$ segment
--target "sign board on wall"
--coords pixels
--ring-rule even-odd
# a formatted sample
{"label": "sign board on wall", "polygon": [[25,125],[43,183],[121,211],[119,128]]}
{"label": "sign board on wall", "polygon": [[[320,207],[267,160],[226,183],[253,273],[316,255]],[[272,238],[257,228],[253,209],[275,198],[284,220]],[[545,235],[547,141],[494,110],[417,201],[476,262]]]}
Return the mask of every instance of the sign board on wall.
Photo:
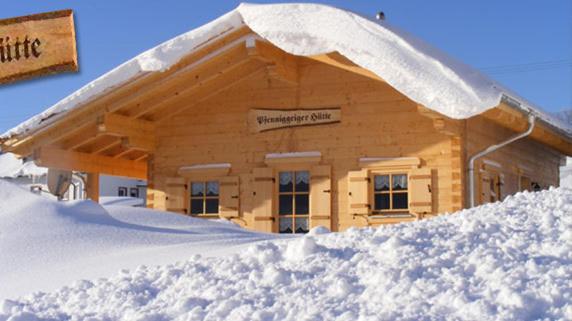
{"label": "sign board on wall", "polygon": [[7,83],[36,76],[78,70],[76,45],[73,14],[72,10],[64,10],[51,12],[12,18],[0,20],[0,84]]}
{"label": "sign board on wall", "polygon": [[251,132],[261,132],[274,129],[299,126],[305,126],[327,124],[336,123],[341,121],[341,112],[340,108],[325,108],[321,109],[289,109],[285,110],[273,109],[251,109],[249,112],[248,119],[249,127]]}

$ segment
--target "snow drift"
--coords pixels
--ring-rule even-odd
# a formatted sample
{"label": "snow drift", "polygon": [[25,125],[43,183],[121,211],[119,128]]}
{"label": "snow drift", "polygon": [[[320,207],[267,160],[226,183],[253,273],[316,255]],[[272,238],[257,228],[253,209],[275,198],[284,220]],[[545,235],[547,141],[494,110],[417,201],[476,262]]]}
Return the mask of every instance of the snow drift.
{"label": "snow drift", "polygon": [[535,193],[524,192],[507,198],[504,202],[492,204],[429,220],[378,228],[351,229],[342,233],[329,233],[317,227],[307,236],[287,241],[271,241],[255,244],[239,254],[207,258],[196,255],[187,260],[159,267],[139,267],[131,271],[124,270],[112,278],[78,282],[52,293],[35,293],[19,299],[3,301],[0,311],[0,320],[36,320],[40,318],[59,320],[297,320],[533,320],[541,319],[572,320],[572,189],[554,189]]}
{"label": "snow drift", "polygon": [[55,121],[67,112],[123,84],[129,80],[150,72],[159,72],[167,70],[185,56],[203,47],[215,39],[246,25],[259,36],[285,51],[294,55],[309,56],[328,53],[337,51],[358,65],[374,73],[412,100],[449,117],[457,119],[465,119],[498,106],[504,94],[522,103],[521,108],[532,113],[568,133],[572,133],[572,128],[523,99],[473,68],[460,62],[434,47],[384,21],[374,21],[352,12],[321,4],[242,4],[234,10],[204,25],[165,42],[133,58],[86,85],[48,109],[24,122],[0,136],[4,139],[38,129]]}
{"label": "snow drift", "polygon": [[280,236],[247,231],[232,223],[225,221],[209,221],[170,213],[123,206],[102,206],[91,201],[59,202],[33,194],[17,186],[0,179],[0,298],[11,298],[31,292],[53,290],[79,279],[91,279],[112,275],[122,268],[135,268],[140,264],[153,265],[170,263],[185,259],[196,253],[217,255],[240,250],[240,245]]}

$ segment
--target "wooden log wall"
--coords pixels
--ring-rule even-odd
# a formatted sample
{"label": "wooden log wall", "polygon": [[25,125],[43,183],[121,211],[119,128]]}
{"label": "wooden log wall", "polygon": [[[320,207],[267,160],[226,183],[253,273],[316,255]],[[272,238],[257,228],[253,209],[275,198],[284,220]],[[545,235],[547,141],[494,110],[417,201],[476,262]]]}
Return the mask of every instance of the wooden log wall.
{"label": "wooden log wall", "polygon": [[[254,221],[250,212],[252,208],[252,168],[263,167],[266,153],[316,151],[322,152],[322,164],[332,165],[332,229],[339,230],[367,224],[366,220],[353,217],[347,213],[347,171],[359,169],[358,161],[360,157],[401,157],[414,156],[422,159],[422,166],[432,168],[437,178],[435,193],[436,212],[451,211],[459,192],[453,193],[451,187],[453,182],[452,161],[460,154],[451,137],[437,132],[433,126],[433,121],[417,112],[417,105],[396,91],[387,84],[319,63],[304,59],[299,64],[299,85],[279,81],[263,72],[190,109],[159,123],[157,127],[157,146],[151,170],[157,195],[165,189],[165,178],[177,176],[177,170],[182,166],[210,163],[232,163],[231,174],[240,176],[240,210],[247,227],[253,227]],[[325,107],[342,107],[342,123],[328,125],[288,128],[253,134],[248,132],[247,115],[250,108],[321,108]],[[370,220],[369,224],[375,225],[383,221]]]}

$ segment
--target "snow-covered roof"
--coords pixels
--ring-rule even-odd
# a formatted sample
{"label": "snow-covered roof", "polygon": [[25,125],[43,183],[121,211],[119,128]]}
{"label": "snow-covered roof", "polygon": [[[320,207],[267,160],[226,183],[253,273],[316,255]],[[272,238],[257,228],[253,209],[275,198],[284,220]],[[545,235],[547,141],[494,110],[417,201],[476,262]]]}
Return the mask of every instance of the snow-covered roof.
{"label": "snow-covered roof", "polygon": [[374,73],[412,100],[428,108],[454,119],[465,119],[498,106],[504,96],[518,100],[522,109],[534,113],[543,120],[572,135],[572,127],[561,122],[476,70],[452,58],[435,48],[384,21],[375,21],[351,12],[322,4],[241,4],[237,8],[213,21],[174,38],[133,58],[93,81],[48,109],[3,134],[0,139],[29,132],[52,123],[68,111],[144,73],[165,71],[182,58],[220,36],[243,26],[249,27],[253,32],[274,45],[291,54],[303,56],[310,56],[334,52],[338,52],[359,66]]}
{"label": "snow-covered roof", "polygon": [[36,166],[34,162],[30,161],[25,163],[22,159],[18,159],[14,154],[10,153],[0,153],[0,178],[15,178],[25,176],[41,176],[47,174],[47,168],[40,167]]}

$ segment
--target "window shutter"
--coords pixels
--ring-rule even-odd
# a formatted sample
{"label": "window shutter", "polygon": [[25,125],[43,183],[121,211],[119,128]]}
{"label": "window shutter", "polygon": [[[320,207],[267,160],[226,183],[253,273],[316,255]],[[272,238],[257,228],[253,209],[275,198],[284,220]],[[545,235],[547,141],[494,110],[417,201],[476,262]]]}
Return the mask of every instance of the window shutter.
{"label": "window shutter", "polygon": [[349,214],[366,214],[370,213],[371,206],[369,203],[369,178],[367,168],[359,171],[350,171],[348,174],[348,189],[349,199],[348,203],[349,207]]}
{"label": "window shutter", "polygon": [[219,206],[219,216],[228,218],[231,217],[235,217],[239,216],[239,176],[224,176],[219,179],[219,191],[220,195]]}
{"label": "window shutter", "polygon": [[480,192],[481,190],[481,200],[480,204],[483,204],[490,203],[492,192],[493,192],[490,187],[491,183],[491,178],[485,173],[481,173]]}
{"label": "window shutter", "polygon": [[255,228],[257,231],[272,232],[274,224],[273,205],[274,183],[275,179],[273,169],[264,167],[265,168],[253,168],[253,206],[252,212],[254,216]]}
{"label": "window shutter", "polygon": [[432,194],[432,174],[431,169],[427,168],[413,169],[409,175],[409,209],[411,213],[423,214],[433,213]]}
{"label": "window shutter", "polygon": [[310,173],[310,227],[313,227],[321,225],[331,229],[331,166],[327,165],[319,165],[311,168]]}
{"label": "window shutter", "polygon": [[187,213],[186,194],[187,190],[187,186],[185,178],[179,177],[172,177],[166,179],[166,210],[172,212]]}

